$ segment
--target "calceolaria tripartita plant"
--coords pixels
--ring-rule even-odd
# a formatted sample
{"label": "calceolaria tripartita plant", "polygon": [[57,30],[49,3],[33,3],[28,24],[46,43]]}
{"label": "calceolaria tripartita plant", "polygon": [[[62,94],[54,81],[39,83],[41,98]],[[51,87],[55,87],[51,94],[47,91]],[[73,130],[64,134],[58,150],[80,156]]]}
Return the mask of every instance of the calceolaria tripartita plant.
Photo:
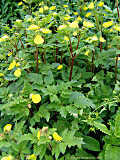
{"label": "calceolaria tripartita plant", "polygon": [[1,35],[0,42],[0,112],[1,116],[0,129],[0,160],[63,160],[84,159],[119,160],[119,148],[120,129],[119,125],[120,119],[120,113],[119,108],[120,98],[119,94],[120,88],[120,62],[120,38],[119,34],[120,30],[119,2],[116,0],[114,8],[109,5],[108,1],[88,1],[83,0],[75,1],[69,0],[55,1],[23,0],[17,4],[22,17],[12,22],[11,26],[3,26],[5,34]]}

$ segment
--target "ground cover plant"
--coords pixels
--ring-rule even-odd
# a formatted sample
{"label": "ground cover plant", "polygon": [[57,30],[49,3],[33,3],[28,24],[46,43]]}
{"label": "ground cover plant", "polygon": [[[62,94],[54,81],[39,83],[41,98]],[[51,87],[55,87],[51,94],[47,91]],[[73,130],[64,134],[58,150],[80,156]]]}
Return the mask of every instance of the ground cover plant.
{"label": "ground cover plant", "polygon": [[12,26],[5,26],[3,34],[0,39],[0,160],[67,160],[82,159],[119,160],[120,154],[120,93],[119,95],[120,87],[120,38],[119,34],[120,30],[120,17],[118,1],[113,4],[107,1],[91,1],[87,2],[82,0],[80,1],[53,1],[24,0],[18,3],[21,18],[11,22]]}

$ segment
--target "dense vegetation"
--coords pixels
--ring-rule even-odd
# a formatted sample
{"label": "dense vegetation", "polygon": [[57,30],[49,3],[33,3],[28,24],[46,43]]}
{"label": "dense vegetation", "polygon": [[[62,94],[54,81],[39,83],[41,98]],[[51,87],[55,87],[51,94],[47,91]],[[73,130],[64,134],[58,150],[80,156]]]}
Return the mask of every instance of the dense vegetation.
{"label": "dense vegetation", "polygon": [[0,160],[71,160],[82,159],[119,160],[120,155],[120,92],[120,32],[120,20],[119,5],[117,0],[115,2],[105,1],[64,0],[60,1],[56,0],[47,0],[43,1],[37,0],[24,0],[20,2],[2,0],[0,13],[1,15],[0,62]]}

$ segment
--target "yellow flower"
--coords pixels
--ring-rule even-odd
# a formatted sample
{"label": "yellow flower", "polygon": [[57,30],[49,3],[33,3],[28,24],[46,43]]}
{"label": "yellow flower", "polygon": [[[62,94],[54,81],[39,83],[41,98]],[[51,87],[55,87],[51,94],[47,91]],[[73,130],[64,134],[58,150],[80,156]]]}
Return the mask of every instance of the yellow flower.
{"label": "yellow flower", "polygon": [[44,39],[40,36],[42,35],[37,34],[39,35],[36,35],[35,39],[34,37],[34,43],[37,44],[43,44],[44,43]]}
{"label": "yellow flower", "polygon": [[44,10],[42,9],[44,8],[40,8],[39,11],[41,13],[43,13]]}
{"label": "yellow flower", "polygon": [[19,77],[21,76],[21,69],[19,68],[14,72],[14,76]]}
{"label": "yellow flower", "polygon": [[82,21],[82,19],[79,15],[77,18],[78,21]]}
{"label": "yellow flower", "polygon": [[85,11],[88,9],[85,5],[83,8],[84,12]]}
{"label": "yellow flower", "polygon": [[94,9],[94,3],[92,1],[88,6],[89,9]]}
{"label": "yellow flower", "polygon": [[48,10],[49,9],[48,6],[44,6],[44,10]]}
{"label": "yellow flower", "polygon": [[85,53],[85,54],[87,57],[90,51],[88,49]]}
{"label": "yellow flower", "polygon": [[118,31],[120,31],[120,26],[116,25],[115,27],[114,25],[114,29]]}
{"label": "yellow flower", "polygon": [[16,67],[19,67],[20,65],[20,63],[18,61],[16,64]]}
{"label": "yellow flower", "polygon": [[94,27],[94,23],[88,21],[84,21],[83,24],[84,27],[90,28]]}
{"label": "yellow flower", "polygon": [[51,33],[51,30],[50,30],[46,28],[43,28],[41,29],[43,33],[48,34],[46,33]]}
{"label": "yellow flower", "polygon": [[9,65],[8,70],[12,70],[15,66],[16,64],[15,60],[13,60],[13,62]]}
{"label": "yellow flower", "polygon": [[24,3],[22,1],[18,3],[18,6],[20,6]]}
{"label": "yellow flower", "polygon": [[0,73],[0,77],[3,77],[5,75],[2,73]]}
{"label": "yellow flower", "polygon": [[91,36],[91,41],[97,41],[98,39],[96,35],[95,34],[92,38]]}
{"label": "yellow flower", "polygon": [[4,36],[0,38],[0,42],[7,41],[5,40],[9,39],[9,36],[8,35],[4,35]]}
{"label": "yellow flower", "polygon": [[29,26],[27,30],[38,30],[40,27],[36,25],[33,24]]}
{"label": "yellow flower", "polygon": [[22,23],[22,20],[18,19],[15,21],[18,23]]}
{"label": "yellow flower", "polygon": [[63,5],[64,8],[67,8],[69,6],[67,5]]}
{"label": "yellow flower", "polygon": [[8,124],[4,126],[4,132],[10,132],[12,127],[12,125],[10,124]]}
{"label": "yellow flower", "polygon": [[12,54],[12,52],[10,52],[9,51],[8,56],[11,56]]}
{"label": "yellow flower", "polygon": [[67,41],[69,41],[69,37],[65,36],[64,35],[64,40]]}
{"label": "yellow flower", "polygon": [[32,160],[36,160],[37,158],[35,154],[33,154],[28,156],[27,155],[27,159]]}
{"label": "yellow flower", "polygon": [[41,132],[41,131],[40,129],[37,133],[37,137],[39,141],[40,140]]}
{"label": "yellow flower", "polygon": [[71,17],[69,15],[65,15],[64,20],[66,20],[66,21],[70,19]]}
{"label": "yellow flower", "polygon": [[61,30],[66,28],[67,26],[63,24],[64,25],[60,25],[57,30]]}
{"label": "yellow flower", "polygon": [[2,160],[12,160],[14,158],[10,155],[8,156],[6,156],[1,159]]}
{"label": "yellow flower", "polygon": [[54,140],[57,141],[61,141],[63,138],[59,136],[57,132],[54,132],[53,135]]}
{"label": "yellow flower", "polygon": [[56,8],[56,6],[52,6],[51,8],[50,6],[50,10],[55,10]]}
{"label": "yellow flower", "polygon": [[70,23],[69,27],[72,28],[79,28],[78,23],[78,21],[73,21],[75,22]]}
{"label": "yellow flower", "polygon": [[103,25],[104,28],[107,28],[113,25],[113,21],[107,21],[109,22],[105,22]]}
{"label": "yellow flower", "polygon": [[41,96],[38,94],[32,94],[32,99],[33,103],[39,103],[41,100]]}
{"label": "yellow flower", "polygon": [[77,36],[77,32],[75,32],[77,31],[73,32],[73,36]]}
{"label": "yellow flower", "polygon": [[78,12],[74,12],[74,15],[78,15]]}
{"label": "yellow flower", "polygon": [[103,7],[104,3],[104,1],[103,3],[102,1],[98,3],[98,7]]}
{"label": "yellow flower", "polygon": [[99,42],[105,42],[106,41],[101,35],[99,40],[101,41]]}
{"label": "yellow flower", "polygon": [[90,15],[91,17],[91,12],[89,12],[84,16],[88,18]]}
{"label": "yellow flower", "polygon": [[63,65],[59,65],[57,68],[57,70],[61,70],[63,67]]}

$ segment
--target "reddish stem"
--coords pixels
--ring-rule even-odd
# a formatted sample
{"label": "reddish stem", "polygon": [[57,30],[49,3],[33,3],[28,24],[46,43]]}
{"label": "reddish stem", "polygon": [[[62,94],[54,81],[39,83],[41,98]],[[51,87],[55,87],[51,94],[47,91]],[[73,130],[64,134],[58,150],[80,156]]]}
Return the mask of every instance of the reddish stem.
{"label": "reddish stem", "polygon": [[56,53],[55,58],[55,62],[57,62],[58,49],[57,45],[58,43],[58,41],[56,41]]}
{"label": "reddish stem", "polygon": [[36,46],[36,73],[40,72],[39,71],[38,66],[39,65],[38,62],[38,48]]}
{"label": "reddish stem", "polygon": [[102,50],[102,42],[100,42],[100,53]]}
{"label": "reddish stem", "polygon": [[72,57],[71,69],[70,70],[69,81],[71,81],[72,77],[73,68],[75,56]]}
{"label": "reddish stem", "polygon": [[21,45],[24,50],[24,46],[22,40],[20,38]]}
{"label": "reddish stem", "polygon": [[92,72],[94,72],[94,60],[95,54],[95,50],[93,50],[92,62],[91,71]]}

